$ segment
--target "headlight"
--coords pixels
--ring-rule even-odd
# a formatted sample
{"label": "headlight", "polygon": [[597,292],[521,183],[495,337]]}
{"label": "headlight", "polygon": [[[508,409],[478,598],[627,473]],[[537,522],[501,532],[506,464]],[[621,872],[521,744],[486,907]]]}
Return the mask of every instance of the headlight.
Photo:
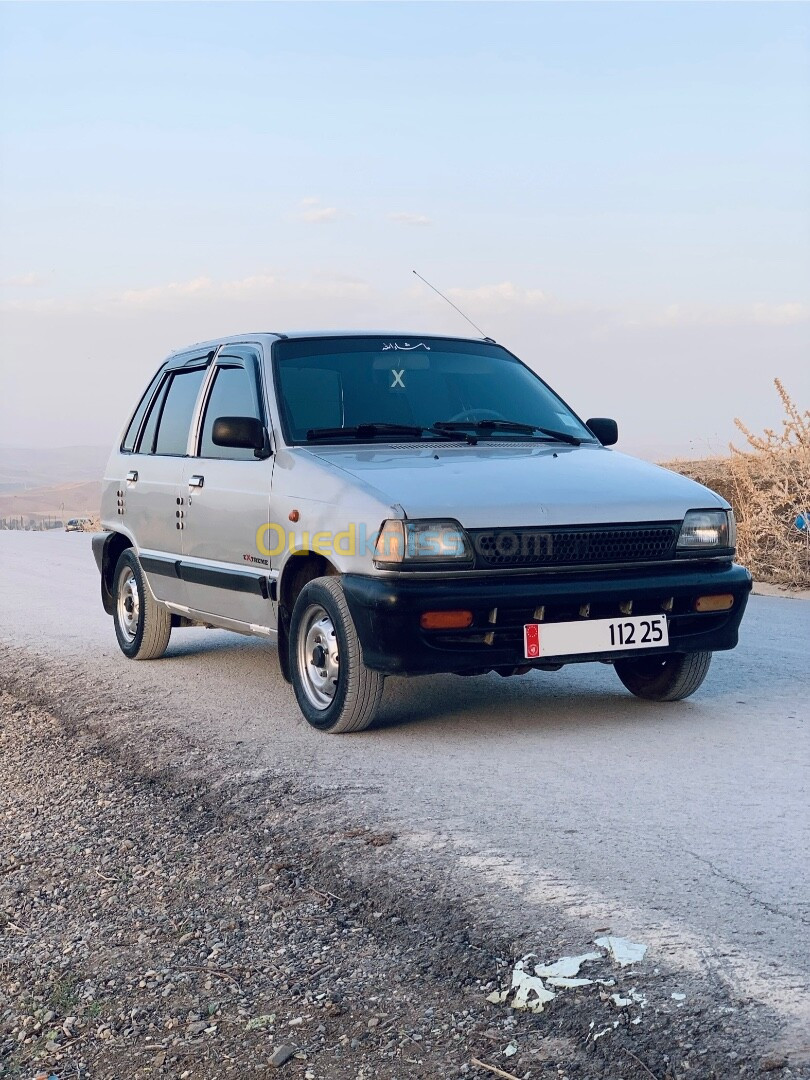
{"label": "headlight", "polygon": [[378,568],[387,569],[417,565],[428,566],[436,564],[471,565],[473,560],[472,548],[465,532],[456,521],[405,521],[397,519],[390,519],[383,522],[375,547],[374,563]]}
{"label": "headlight", "polygon": [[682,524],[678,541],[678,549],[730,548],[734,546],[736,535],[734,516],[732,511],[719,510],[705,511],[692,510],[687,513]]}

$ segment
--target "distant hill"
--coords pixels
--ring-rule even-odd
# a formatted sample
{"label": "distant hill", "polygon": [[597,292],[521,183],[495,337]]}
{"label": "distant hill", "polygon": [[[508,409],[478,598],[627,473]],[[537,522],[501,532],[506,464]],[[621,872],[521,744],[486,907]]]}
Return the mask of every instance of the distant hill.
{"label": "distant hill", "polygon": [[39,487],[13,493],[0,493],[0,521],[22,517],[25,523],[31,520],[41,521],[45,518],[51,518],[63,521],[73,517],[98,517],[100,509],[101,485],[100,480],[82,483]]}
{"label": "distant hill", "polygon": [[0,522],[22,517],[25,523],[49,518],[63,520],[73,517],[97,517],[99,513],[102,474],[109,452],[108,447],[76,446],[51,449],[6,447],[0,445]]}
{"label": "distant hill", "polygon": [[52,487],[57,485],[86,483],[100,480],[109,454],[109,448],[96,446],[75,446],[46,449],[0,446],[0,496],[42,487]]}

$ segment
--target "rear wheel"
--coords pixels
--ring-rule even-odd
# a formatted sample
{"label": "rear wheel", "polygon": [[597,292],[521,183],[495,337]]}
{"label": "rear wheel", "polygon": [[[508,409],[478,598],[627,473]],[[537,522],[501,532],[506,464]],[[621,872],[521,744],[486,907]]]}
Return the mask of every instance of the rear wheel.
{"label": "rear wheel", "polygon": [[708,672],[712,656],[711,652],[698,652],[687,654],[674,654],[617,660],[614,665],[617,675],[626,688],[638,697],[655,701],[677,701],[690,696],[700,687]]}
{"label": "rear wheel", "polygon": [[157,601],[149,588],[135,552],[130,548],[122,552],[117,564],[113,581],[114,624],[119,645],[123,653],[130,659],[139,660],[157,659],[163,655],[167,647],[171,631],[171,616],[167,609]]}
{"label": "rear wheel", "polygon": [[320,577],[306,584],[297,598],[293,609],[289,638],[289,662],[292,684],[303,715],[313,727],[332,733],[356,732],[367,728],[374,719],[383,690],[384,676],[365,667],[359,641],[340,581],[334,577]]}

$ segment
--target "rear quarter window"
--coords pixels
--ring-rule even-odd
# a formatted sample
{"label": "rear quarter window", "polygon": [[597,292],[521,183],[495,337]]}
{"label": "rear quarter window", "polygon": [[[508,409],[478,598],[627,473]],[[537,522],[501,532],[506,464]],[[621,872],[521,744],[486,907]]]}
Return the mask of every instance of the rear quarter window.
{"label": "rear quarter window", "polygon": [[128,426],[121,445],[121,450],[130,453],[134,451],[137,439],[143,420],[163,371],[162,366],[150,383],[143,395]]}

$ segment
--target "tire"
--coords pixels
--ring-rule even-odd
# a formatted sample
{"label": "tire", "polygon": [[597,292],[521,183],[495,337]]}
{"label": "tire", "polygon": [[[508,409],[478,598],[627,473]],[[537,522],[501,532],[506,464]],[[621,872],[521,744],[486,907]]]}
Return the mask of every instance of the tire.
{"label": "tire", "polygon": [[289,636],[289,664],[291,679],[299,706],[306,720],[316,729],[335,734],[365,730],[374,720],[383,690],[384,676],[365,667],[362,650],[340,580],[334,577],[319,577],[306,584],[297,598],[293,610]]}
{"label": "tire", "polygon": [[615,661],[614,667],[620,680],[635,696],[652,701],[677,701],[691,696],[702,684],[709,670],[712,654],[707,651],[687,654],[671,654],[663,656],[636,658]]}
{"label": "tire", "polygon": [[129,547],[120,555],[113,578],[113,616],[118,643],[124,655],[133,660],[150,660],[160,658],[167,648],[171,631],[171,613],[156,600],[148,585],[135,552]]}

